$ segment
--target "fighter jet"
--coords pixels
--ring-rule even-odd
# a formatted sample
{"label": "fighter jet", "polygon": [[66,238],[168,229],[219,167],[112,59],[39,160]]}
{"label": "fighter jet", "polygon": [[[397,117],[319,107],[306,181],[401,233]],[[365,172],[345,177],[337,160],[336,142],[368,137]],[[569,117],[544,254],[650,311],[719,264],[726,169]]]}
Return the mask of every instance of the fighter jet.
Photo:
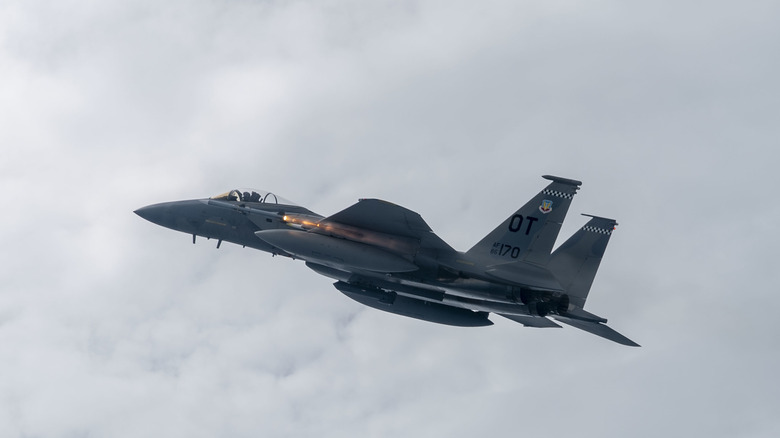
{"label": "fighter jet", "polygon": [[607,320],[584,310],[587,297],[609,240],[618,222],[612,219],[588,215],[587,223],[553,251],[554,245],[572,200],[582,183],[571,179],[545,175],[548,185],[466,252],[457,251],[436,235],[418,213],[392,203],[377,199],[361,199],[355,204],[327,218],[269,192],[247,189],[237,189],[211,198],[160,203],[140,208],[135,213],[153,223],[191,235],[194,244],[198,235],[217,240],[217,249],[224,241],[305,262],[307,267],[335,281],[335,288],[351,299],[370,307],[395,314],[446,325],[470,327],[492,325],[489,315],[493,313],[530,327],[542,328],[561,327],[560,322],[624,345],[640,346],[606,325]]}

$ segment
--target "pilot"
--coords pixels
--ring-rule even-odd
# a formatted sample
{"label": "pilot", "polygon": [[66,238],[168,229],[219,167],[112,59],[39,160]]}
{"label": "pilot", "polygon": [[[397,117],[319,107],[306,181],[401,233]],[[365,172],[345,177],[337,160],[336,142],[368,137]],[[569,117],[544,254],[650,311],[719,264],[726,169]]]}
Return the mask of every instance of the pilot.
{"label": "pilot", "polygon": [[254,202],[260,202],[261,195],[257,192],[253,191],[249,200],[249,201]]}

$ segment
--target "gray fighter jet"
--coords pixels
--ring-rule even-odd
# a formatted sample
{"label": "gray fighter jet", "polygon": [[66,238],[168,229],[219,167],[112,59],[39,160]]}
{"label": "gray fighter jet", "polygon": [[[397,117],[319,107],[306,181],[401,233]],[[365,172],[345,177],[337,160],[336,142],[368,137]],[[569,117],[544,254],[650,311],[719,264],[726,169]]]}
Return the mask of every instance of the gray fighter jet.
{"label": "gray fighter jet", "polygon": [[553,247],[573,197],[582,182],[553,176],[543,176],[551,183],[465,253],[455,250],[435,234],[418,213],[379,199],[365,199],[329,217],[324,217],[269,192],[239,189],[206,199],[167,202],[140,208],[134,213],[156,224],[192,235],[193,244],[200,235],[217,241],[217,248],[224,241],[303,261],[315,272],[336,280],[334,287],[357,302],[380,310],[427,321],[456,326],[485,326],[494,324],[487,318],[491,312],[530,327],[560,327],[555,320],[624,345],[639,346],[606,325],[607,320],[584,310],[586,299],[616,222],[612,219],[587,215],[591,219],[553,252]]}

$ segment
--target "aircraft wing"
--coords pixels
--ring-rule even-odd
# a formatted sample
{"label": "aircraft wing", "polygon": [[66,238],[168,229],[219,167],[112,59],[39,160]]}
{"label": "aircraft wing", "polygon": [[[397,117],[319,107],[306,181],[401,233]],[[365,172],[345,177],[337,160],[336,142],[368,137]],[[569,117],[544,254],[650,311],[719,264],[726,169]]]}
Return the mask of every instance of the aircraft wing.
{"label": "aircraft wing", "polygon": [[455,250],[433,233],[431,229],[418,213],[392,203],[377,199],[362,199],[357,203],[337,213],[322,220],[322,224],[334,223],[385,234],[410,238],[420,241],[423,247],[453,251]]}

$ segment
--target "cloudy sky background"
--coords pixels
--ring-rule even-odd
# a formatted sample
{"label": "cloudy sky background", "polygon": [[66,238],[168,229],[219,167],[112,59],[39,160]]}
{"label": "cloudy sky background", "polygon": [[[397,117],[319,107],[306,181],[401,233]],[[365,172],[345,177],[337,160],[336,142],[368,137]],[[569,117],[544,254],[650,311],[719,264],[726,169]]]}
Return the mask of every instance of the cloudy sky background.
{"label": "cloudy sky background", "polygon": [[[780,6],[775,2],[733,2],[409,1],[6,1],[0,3],[0,186],[3,194],[0,240],[0,437],[412,436],[656,436],[773,437],[780,435],[780,353],[777,178],[780,105]],[[470,247],[545,185],[542,173],[583,180],[561,235],[566,238],[586,221],[578,212],[614,217],[619,221],[586,308],[610,319],[610,325],[644,346],[630,349],[569,327],[555,330],[528,329],[496,316],[492,328],[464,329],[430,324],[360,307],[302,264],[229,244],[221,246],[155,226],[131,213],[135,208],[158,202],[206,197],[240,186],[270,190],[328,216],[364,197],[379,197],[418,211],[441,237],[462,251]]]}

